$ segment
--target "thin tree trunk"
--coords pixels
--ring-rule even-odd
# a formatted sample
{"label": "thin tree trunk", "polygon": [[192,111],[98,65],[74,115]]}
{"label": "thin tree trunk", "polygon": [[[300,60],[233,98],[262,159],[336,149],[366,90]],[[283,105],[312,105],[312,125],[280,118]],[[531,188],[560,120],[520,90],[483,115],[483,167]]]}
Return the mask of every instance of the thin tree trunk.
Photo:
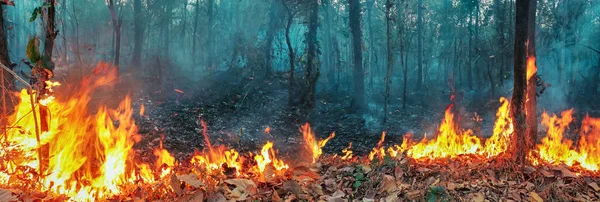
{"label": "thin tree trunk", "polygon": [[384,118],[383,122],[385,123],[387,121],[388,107],[389,100],[390,94],[390,86],[392,73],[392,69],[394,60],[393,59],[392,44],[392,40],[391,27],[394,25],[391,25],[392,21],[391,10],[393,5],[391,1],[392,0],[387,0],[386,3],[386,24],[387,46],[387,61],[386,76],[385,83],[386,87],[385,88],[384,111]]}
{"label": "thin tree trunk", "polygon": [[423,14],[422,15],[423,0],[418,0],[417,11],[417,34],[418,42],[417,46],[418,50],[417,57],[418,62],[417,89],[421,89],[423,81],[423,66],[422,62],[423,62],[422,58],[423,54]]}
{"label": "thin tree trunk", "polygon": [[138,67],[141,63],[142,55],[141,57],[143,42],[143,37],[144,31],[142,19],[143,18],[142,13],[142,4],[141,0],[134,0],[134,46],[133,53],[132,66],[134,67]]}
{"label": "thin tree trunk", "polygon": [[302,92],[301,99],[302,103],[305,108],[310,109],[314,108],[315,104],[316,82],[319,76],[319,71],[318,67],[319,61],[316,51],[317,51],[317,40],[318,18],[318,4],[317,0],[311,0],[309,3],[310,8],[308,29],[307,40],[307,62],[305,76],[305,86]]}
{"label": "thin tree trunk", "polygon": [[526,148],[530,149],[534,147],[537,137],[537,117],[536,113],[537,87],[537,80],[536,51],[535,32],[536,14],[537,0],[530,0],[530,5],[528,13],[528,20],[527,47],[527,60],[526,64],[527,88],[525,103],[526,111],[526,125],[527,129],[526,136]]}
{"label": "thin tree trunk", "polygon": [[271,5],[269,12],[269,22],[267,31],[266,36],[265,53],[264,53],[266,58],[265,61],[265,74],[266,76],[270,76],[272,71],[272,58],[273,60],[272,50],[274,38],[274,36],[276,32],[276,24],[277,18],[276,20],[277,8],[278,4],[274,1]]}
{"label": "thin tree trunk", "polygon": [[353,74],[354,76],[354,93],[351,108],[360,111],[364,110],[365,106],[364,76],[363,66],[362,61],[362,32],[360,19],[360,15],[361,9],[359,0],[349,0],[349,25],[352,37],[353,54],[354,70]]}
{"label": "thin tree trunk", "polygon": [[197,58],[198,58],[196,54],[197,52],[197,47],[198,29],[199,11],[200,4],[199,1],[196,1],[195,8],[194,26],[193,30],[192,43],[192,52],[193,64],[196,65],[197,63]]}
{"label": "thin tree trunk", "polygon": [[510,111],[513,118],[514,133],[512,143],[512,156],[514,161],[521,166],[527,163],[526,157],[530,148],[532,148],[534,144],[531,140],[536,137],[531,137],[528,129],[528,125],[527,112],[527,62],[528,52],[527,41],[529,37],[529,32],[534,29],[528,26],[532,26],[530,18],[531,7],[536,5],[531,5],[531,0],[517,0],[516,5],[515,32],[514,57],[514,88]]}
{"label": "thin tree trunk", "polygon": [[206,60],[207,63],[205,68],[212,69],[215,64],[214,63],[214,44],[213,46],[214,39],[213,41],[214,31],[214,0],[208,0],[207,8],[208,22],[208,28],[206,42],[207,49]]}
{"label": "thin tree trunk", "polygon": [[117,73],[118,71],[119,62],[120,56],[120,47],[121,29],[120,31],[122,19],[119,17],[118,19],[115,10],[115,5],[114,0],[108,0],[108,7],[110,11],[112,20],[115,37],[114,56],[114,64],[117,68]]}
{"label": "thin tree trunk", "polygon": [[372,88],[374,84],[373,83],[374,72],[373,63],[374,58],[376,58],[375,53],[375,49],[374,36],[374,32],[372,24],[372,18],[373,12],[374,0],[368,0],[367,3],[367,20],[369,32],[369,55],[367,65],[368,63],[369,79],[369,86]]}
{"label": "thin tree trunk", "polygon": [[[51,5],[47,8],[46,19],[45,35],[44,48],[44,64],[47,69],[51,71],[54,69],[54,64],[52,61],[52,56],[55,38],[57,33],[56,29],[55,16],[56,12],[55,5],[55,0],[47,0],[45,1]],[[40,127],[41,133],[49,131],[49,121],[48,110],[46,106],[40,105],[39,109],[40,121]],[[49,162],[49,145],[45,143],[40,149],[40,171],[45,172],[45,170],[48,166]],[[45,82],[52,78],[48,75],[44,74],[43,78],[39,79],[42,85],[42,89],[46,89]],[[47,92],[41,91],[40,94],[44,94]]]}
{"label": "thin tree trunk", "polygon": [[[6,129],[8,111],[10,109],[12,109],[12,104],[7,101],[11,100],[10,98],[14,89],[14,76],[2,68],[0,76],[2,88],[2,115],[0,121],[2,124],[2,128]],[[4,7],[0,4],[0,63],[8,67],[12,66],[11,65],[8,48],[7,34],[7,30],[5,28],[4,11]]]}
{"label": "thin tree trunk", "polygon": [[286,44],[288,49],[290,73],[289,79],[288,98],[288,105],[293,106],[294,102],[294,84],[295,86],[294,79],[294,70],[295,54],[291,43],[290,32],[291,24],[292,26],[294,16],[292,12],[284,0],[281,0],[284,7],[287,12],[287,21],[285,25],[285,34]]}

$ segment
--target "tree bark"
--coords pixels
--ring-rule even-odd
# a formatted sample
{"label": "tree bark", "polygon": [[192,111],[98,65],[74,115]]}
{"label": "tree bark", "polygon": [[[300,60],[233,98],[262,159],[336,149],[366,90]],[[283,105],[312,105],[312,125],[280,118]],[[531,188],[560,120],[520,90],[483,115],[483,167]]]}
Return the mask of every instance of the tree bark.
{"label": "tree bark", "polygon": [[111,15],[113,26],[115,36],[114,57],[114,62],[113,62],[116,67],[118,72],[120,57],[120,49],[121,33],[121,29],[122,19],[120,16],[118,19],[115,11],[115,5],[114,0],[108,0],[108,7],[111,13]]}
{"label": "tree bark", "polygon": [[418,62],[417,89],[421,89],[423,81],[423,67],[422,62],[423,62],[422,58],[423,54],[423,14],[422,15],[423,0],[418,0],[417,11],[417,34],[418,42],[417,46],[418,50],[417,57]]}
{"label": "tree bark", "polygon": [[352,37],[353,54],[354,70],[353,74],[354,76],[354,93],[352,103],[352,109],[360,111],[364,110],[365,106],[364,75],[362,60],[362,32],[360,19],[360,15],[361,9],[359,0],[349,0],[349,25]]}
{"label": "tree bark", "polygon": [[206,42],[207,49],[206,60],[207,63],[206,66],[207,69],[211,69],[214,65],[214,39],[213,41],[214,31],[214,0],[208,0],[207,6],[208,24],[208,28]]}
{"label": "tree bark", "polygon": [[270,76],[272,71],[272,58],[273,60],[272,50],[274,38],[275,32],[276,34],[277,22],[276,24],[277,18],[276,20],[277,8],[278,4],[273,0],[273,2],[270,7],[269,12],[269,18],[268,27],[266,35],[265,53],[264,53],[266,58],[265,61],[265,74],[266,76]]}
{"label": "tree bark", "polygon": [[199,11],[200,4],[199,1],[196,1],[195,8],[194,26],[193,30],[192,43],[192,52],[193,64],[196,65],[197,59],[198,58],[196,54],[197,52],[197,47],[198,29]]}
{"label": "tree bark", "polygon": [[514,133],[512,143],[512,156],[514,161],[521,166],[527,163],[526,157],[530,149],[533,148],[535,136],[531,132],[531,126],[527,123],[531,121],[531,116],[535,117],[535,107],[532,115],[527,113],[532,105],[527,103],[528,94],[527,73],[527,64],[528,52],[532,50],[532,47],[528,47],[528,39],[535,33],[532,33],[535,20],[531,18],[536,14],[531,12],[535,12],[535,4],[531,2],[533,0],[516,0],[516,7],[515,30],[514,59],[514,88],[511,105],[511,114],[513,121]]}
{"label": "tree bark", "polygon": [[134,0],[134,45],[132,62],[132,66],[134,67],[138,67],[141,63],[142,55],[141,57],[143,42],[143,33],[144,31],[142,19],[143,18],[142,13],[142,4],[141,0]]}
{"label": "tree bark", "polygon": [[[8,112],[13,108],[12,103],[8,102],[11,100],[10,98],[14,89],[14,79],[13,75],[9,73],[5,70],[1,69],[0,79],[2,80],[2,114],[0,122],[3,128],[6,128],[7,120]],[[6,27],[4,19],[4,6],[0,5],[0,63],[6,66],[6,67],[10,67],[11,65],[8,48],[7,33]]]}
{"label": "tree bark", "polygon": [[282,4],[284,7],[287,13],[287,21],[285,25],[285,37],[286,43],[288,50],[290,74],[289,77],[288,98],[288,104],[289,106],[293,106],[294,102],[294,84],[295,86],[294,79],[294,69],[295,55],[292,44],[291,45],[290,30],[291,26],[293,22],[294,15],[290,8],[289,8],[284,0],[281,0]]}
{"label": "tree bark", "polygon": [[393,64],[394,60],[393,61],[392,42],[392,37],[391,33],[392,21],[391,10],[393,5],[391,1],[392,0],[387,0],[385,6],[386,4],[386,30],[387,42],[386,40],[387,46],[387,63],[385,83],[386,87],[385,88],[384,111],[384,118],[383,122],[386,123],[387,119],[388,110],[388,106],[390,94],[390,90],[392,71]]}
{"label": "tree bark", "polygon": [[309,3],[309,16],[307,40],[307,60],[305,76],[305,86],[302,91],[301,100],[302,104],[305,108],[310,109],[314,108],[315,104],[316,82],[319,76],[319,71],[318,67],[319,61],[317,53],[317,40],[318,18],[318,4],[317,0],[311,0]]}

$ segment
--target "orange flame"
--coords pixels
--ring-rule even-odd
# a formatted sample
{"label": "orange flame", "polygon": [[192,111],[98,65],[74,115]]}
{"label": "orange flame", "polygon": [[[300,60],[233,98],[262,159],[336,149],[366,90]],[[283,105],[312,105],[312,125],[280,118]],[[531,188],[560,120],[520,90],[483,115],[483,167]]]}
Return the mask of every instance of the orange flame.
{"label": "orange flame", "polygon": [[532,76],[537,72],[536,62],[536,58],[534,57],[529,57],[527,60],[527,68],[526,72],[527,80],[529,81]]}
{"label": "orange flame", "polygon": [[305,147],[312,155],[312,162],[315,163],[318,158],[322,155],[322,147],[324,147],[328,141],[335,137],[335,133],[332,133],[328,138],[318,141],[316,140],[315,136],[308,123],[306,123],[306,124],[302,126],[300,132],[303,134],[303,138],[305,143]]}
{"label": "orange flame", "polygon": [[145,108],[144,104],[141,104],[141,105],[139,113],[140,116],[144,116]]}

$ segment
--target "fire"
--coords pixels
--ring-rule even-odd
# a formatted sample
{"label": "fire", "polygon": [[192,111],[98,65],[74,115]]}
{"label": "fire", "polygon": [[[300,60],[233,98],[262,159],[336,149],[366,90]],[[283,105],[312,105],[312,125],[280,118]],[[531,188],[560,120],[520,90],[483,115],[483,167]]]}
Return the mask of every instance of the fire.
{"label": "fire", "polygon": [[[19,94],[20,102],[15,108],[16,112],[9,119],[13,127],[6,131],[8,147],[3,147],[0,157],[6,159],[5,155],[17,153],[20,157],[0,162],[0,173],[12,180],[5,181],[4,186],[20,186],[38,180],[42,183],[36,186],[41,191],[48,191],[68,196],[72,200],[87,201],[99,198],[104,198],[123,193],[122,185],[135,180],[135,170],[132,164],[132,147],[139,137],[136,133],[137,128],[131,117],[133,111],[131,107],[131,101],[128,96],[115,110],[100,105],[97,113],[93,115],[88,113],[89,103],[95,89],[106,86],[117,79],[116,69],[108,69],[98,78],[86,78],[81,82],[81,87],[69,100],[60,100],[53,98],[43,100],[41,104],[45,105],[51,115],[48,119],[48,131],[42,132],[38,130],[40,123],[34,117],[39,111],[38,105],[32,113],[32,105],[29,93],[25,89]],[[40,162],[47,164],[43,173],[34,174],[30,171],[40,171]],[[47,82],[49,88],[59,86],[58,82]],[[46,147],[48,151],[47,156],[39,153],[42,147]],[[39,131],[39,143],[36,135]],[[19,180],[11,176],[20,176]],[[46,160],[39,160],[40,155]]]}
{"label": "fire", "polygon": [[316,140],[315,136],[308,123],[306,123],[306,124],[302,126],[300,131],[303,135],[303,137],[306,149],[312,154],[312,162],[315,163],[318,158],[322,155],[322,147],[324,147],[328,141],[335,137],[335,133],[332,133],[328,138],[318,141]]}
{"label": "fire", "polygon": [[[284,174],[282,173],[290,167],[287,164],[280,160],[275,157],[275,152],[272,147],[273,147],[273,143],[269,141],[263,147],[261,151],[260,155],[253,156],[257,164],[257,168],[262,177],[267,178],[272,178],[274,177],[276,173],[275,172],[271,173],[266,173],[265,170],[268,166],[272,165],[276,171],[278,171],[277,175],[278,174]],[[266,174],[271,175],[269,176],[265,176]]]}
{"label": "fire", "polygon": [[163,142],[164,136],[163,136],[160,142],[159,148],[155,148],[154,152],[153,152],[156,157],[157,157],[155,165],[156,169],[161,171],[160,177],[162,178],[166,176],[171,173],[172,168],[175,166],[176,162],[175,158],[165,149],[163,149]]}
{"label": "fire", "polygon": [[369,160],[373,160],[376,155],[379,159],[379,160],[383,160],[384,156],[386,155],[385,150],[384,146],[383,148],[383,143],[385,139],[386,133],[387,132],[383,132],[379,141],[377,144],[377,147],[372,149],[372,150],[369,154]]}
{"label": "fire", "polygon": [[505,98],[501,96],[500,101],[501,105],[497,111],[496,116],[497,117],[493,131],[493,135],[485,141],[485,147],[483,151],[483,155],[487,157],[491,157],[500,155],[505,154],[508,149],[510,145],[511,137],[514,131],[512,122],[512,118],[510,116],[510,102]]}
{"label": "fire", "polygon": [[348,147],[347,147],[342,150],[342,154],[343,153],[345,154],[340,158],[343,160],[351,160],[353,157],[353,153],[351,149],[352,147],[352,142],[350,142]]}
{"label": "fire", "polygon": [[537,72],[536,62],[536,58],[534,57],[529,57],[527,60],[527,67],[526,72],[527,80],[529,81],[532,76]]}
{"label": "fire", "polygon": [[142,104],[140,107],[139,115],[142,116],[144,116],[145,110],[145,106]]}
{"label": "fire", "polygon": [[461,129],[455,121],[454,114],[451,112],[452,104],[446,109],[444,118],[440,126],[436,137],[428,140],[426,134],[420,142],[414,143],[412,140],[413,134],[405,134],[402,145],[394,145],[386,149],[382,146],[386,133],[382,133],[380,140],[375,148],[373,148],[368,157],[370,161],[376,157],[381,160],[387,155],[394,157],[401,153],[405,152],[411,158],[424,161],[431,160],[449,158],[455,158],[466,155],[482,158],[499,156],[506,153],[510,142],[510,137],[513,133],[512,120],[509,115],[510,103],[506,98],[500,98],[501,105],[496,114],[497,118],[492,136],[486,140],[484,145],[479,137],[475,136],[471,130]]}
{"label": "fire", "polygon": [[444,118],[438,130],[438,134],[436,138],[431,140],[424,139],[415,145],[411,145],[407,152],[409,156],[415,159],[421,159],[450,158],[455,158],[461,155],[473,154],[477,154],[482,148],[480,139],[473,135],[472,130],[464,130],[459,128],[455,121],[454,114],[451,112],[452,104],[446,109]]}
{"label": "fire", "polygon": [[569,110],[563,111],[559,117],[554,114],[551,116],[546,113],[542,114],[542,123],[547,129],[547,135],[542,139],[542,143],[537,146],[537,151],[532,152],[530,158],[534,164],[546,163],[547,164],[557,165],[563,163],[569,166],[573,166],[577,165],[586,170],[595,171],[600,171],[600,150],[596,149],[600,147],[600,119],[587,116],[583,119],[578,143],[574,148],[574,141],[564,138],[565,132],[573,120],[573,109]]}

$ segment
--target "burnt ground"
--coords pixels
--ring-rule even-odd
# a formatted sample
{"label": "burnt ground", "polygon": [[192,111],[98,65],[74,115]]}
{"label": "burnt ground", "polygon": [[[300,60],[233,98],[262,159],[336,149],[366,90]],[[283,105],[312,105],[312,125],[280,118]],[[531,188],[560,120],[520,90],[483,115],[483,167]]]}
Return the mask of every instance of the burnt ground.
{"label": "burnt ground", "polygon": [[[325,138],[334,131],[337,136],[323,148],[326,153],[337,154],[352,141],[354,154],[365,155],[378,143],[382,131],[387,131],[385,145],[398,144],[402,143],[402,136],[407,133],[414,133],[416,137],[421,137],[424,133],[433,134],[441,121],[444,110],[450,102],[449,92],[430,90],[428,94],[410,94],[405,109],[401,105],[401,97],[393,96],[387,123],[382,124],[382,104],[376,102],[378,94],[369,90],[367,96],[377,104],[370,104],[366,113],[359,115],[349,109],[350,92],[341,91],[334,93],[317,93],[317,108],[308,112],[288,105],[288,84],[285,75],[275,75],[267,79],[247,77],[240,79],[230,79],[240,77],[234,72],[215,73],[196,82],[178,78],[172,78],[178,82],[162,83],[163,88],[150,84],[134,95],[134,108],[138,110],[143,102],[145,109],[144,117],[136,116],[140,134],[145,138],[135,146],[145,158],[152,158],[152,149],[158,146],[161,136],[164,135],[164,147],[180,159],[185,159],[195,150],[204,148],[205,144],[200,120],[204,120],[208,126],[208,133],[213,145],[225,145],[243,152],[256,152],[268,141],[273,141],[280,154],[280,158],[292,161],[299,155],[297,151],[302,147],[302,136],[298,129],[306,122],[310,123],[315,135],[320,138]],[[487,95],[478,97],[460,91],[455,102],[454,112],[457,113],[462,127],[472,129],[483,136],[490,136],[496,110],[499,105],[497,99]],[[480,122],[474,121],[474,111],[485,121]],[[266,127],[271,127],[271,134],[263,133]]]}

